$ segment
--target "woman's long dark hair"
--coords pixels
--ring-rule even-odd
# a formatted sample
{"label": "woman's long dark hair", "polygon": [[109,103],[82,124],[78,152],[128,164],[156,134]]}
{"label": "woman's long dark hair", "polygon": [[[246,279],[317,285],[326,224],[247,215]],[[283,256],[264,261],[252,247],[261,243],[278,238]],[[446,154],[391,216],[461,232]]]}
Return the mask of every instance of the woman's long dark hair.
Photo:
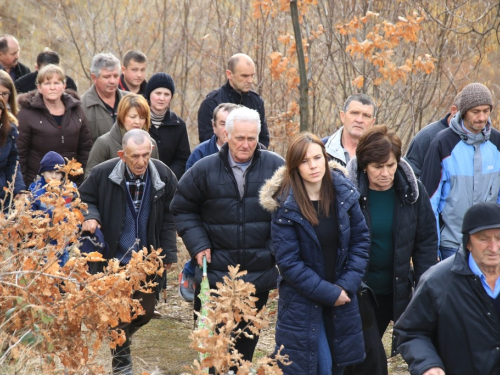
{"label": "woman's long dark hair", "polygon": [[0,99],[0,108],[1,112],[0,121],[0,147],[4,145],[6,141],[7,137],[10,133],[11,131],[11,127],[9,115],[9,111],[7,106],[3,99]]}
{"label": "woman's long dark hair", "polygon": [[314,144],[320,145],[325,162],[325,173],[322,180],[320,192],[319,211],[325,216],[329,216],[330,207],[335,198],[330,171],[328,164],[328,157],[324,146],[320,139],[314,134],[307,132],[303,132],[294,137],[289,146],[286,155],[286,170],[281,190],[279,194],[283,197],[287,195],[289,190],[292,189],[296,201],[302,214],[313,225],[319,224],[318,216],[309,197],[298,168],[304,159],[308,149],[309,145]]}

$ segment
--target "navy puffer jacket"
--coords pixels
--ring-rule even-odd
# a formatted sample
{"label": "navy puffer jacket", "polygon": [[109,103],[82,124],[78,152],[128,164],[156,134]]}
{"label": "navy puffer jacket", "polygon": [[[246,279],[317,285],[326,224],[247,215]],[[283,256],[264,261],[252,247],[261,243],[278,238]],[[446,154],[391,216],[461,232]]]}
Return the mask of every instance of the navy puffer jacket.
{"label": "navy puffer jacket", "polygon": [[[368,229],[358,203],[359,195],[352,183],[337,169],[331,170],[336,202],[336,210],[339,226],[339,240],[334,284],[326,281],[322,250],[313,227],[304,217],[299,208],[291,191],[284,202],[278,202],[273,197],[281,186],[284,171],[284,167],[266,184],[261,193],[261,204],[272,213],[272,239],[280,274],[278,313],[276,328],[276,350],[283,344],[282,354],[288,354],[292,364],[281,368],[287,374],[317,374],[317,360],[318,337],[322,316],[322,306],[332,307],[333,333],[334,348],[332,349],[334,366],[344,366],[361,362],[365,358],[363,335],[356,294],[361,283],[368,260],[370,242]],[[341,306],[333,307],[340,294],[342,287],[351,298],[351,302]],[[335,161],[329,165],[341,168]]]}
{"label": "navy puffer jacket", "polygon": [[21,190],[25,190],[26,188],[22,177],[20,164],[18,167],[16,172],[16,165],[19,160],[16,142],[18,136],[18,132],[15,124],[11,122],[11,131],[7,136],[4,145],[0,147],[0,200],[5,199],[5,192],[2,187],[8,187],[8,184],[14,180],[14,195],[17,195]]}
{"label": "navy puffer jacket", "polygon": [[[236,181],[228,160],[228,144],[226,143],[217,154],[210,155],[195,163],[181,178],[170,208],[174,216],[177,230],[192,258],[206,248],[211,248],[211,262],[208,266],[208,277],[211,288],[216,288],[216,282],[222,282],[224,276],[228,274],[228,266],[240,265],[242,270],[249,271],[242,279],[255,285],[257,293],[276,288],[278,275],[270,239],[271,214],[259,206],[259,191],[262,186],[284,162],[283,158],[273,152],[262,150],[258,146],[246,173],[244,194],[241,199]],[[201,271],[196,267],[196,281],[201,282]]]}

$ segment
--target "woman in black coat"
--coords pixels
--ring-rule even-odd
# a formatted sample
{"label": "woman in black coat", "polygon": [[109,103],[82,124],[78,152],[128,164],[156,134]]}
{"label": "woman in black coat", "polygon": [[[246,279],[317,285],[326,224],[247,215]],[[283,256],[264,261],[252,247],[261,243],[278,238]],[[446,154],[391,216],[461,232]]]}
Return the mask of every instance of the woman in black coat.
{"label": "woman in black coat", "polygon": [[[390,321],[396,321],[403,312],[411,299],[413,289],[424,272],[437,262],[438,240],[435,220],[429,198],[422,184],[416,178],[410,166],[401,157],[401,141],[394,132],[390,132],[385,125],[373,127],[362,136],[356,150],[356,155],[347,165],[349,176],[357,186],[360,193],[360,205],[371,233],[371,242],[370,259],[364,280],[374,293],[377,301],[374,306],[374,324],[364,332],[366,358],[364,362],[346,369],[347,374],[388,375],[386,355],[381,339]],[[394,339],[392,355],[396,355]]]}
{"label": "woman in black coat", "polygon": [[160,72],[155,74],[149,79],[144,96],[150,105],[151,113],[151,125],[149,131],[151,137],[155,140],[158,147],[159,159],[171,169],[179,180],[185,171],[186,163],[190,155],[190,148],[186,125],[182,119],[170,109],[170,103],[175,91],[175,85],[171,76],[165,73]]}

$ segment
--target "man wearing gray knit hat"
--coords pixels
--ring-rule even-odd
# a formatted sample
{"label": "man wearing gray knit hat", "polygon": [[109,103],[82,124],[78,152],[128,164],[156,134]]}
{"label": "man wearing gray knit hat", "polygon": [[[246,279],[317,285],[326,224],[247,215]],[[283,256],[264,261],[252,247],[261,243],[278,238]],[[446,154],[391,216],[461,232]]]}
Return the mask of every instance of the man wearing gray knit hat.
{"label": "man wearing gray knit hat", "polygon": [[462,91],[458,106],[459,111],[451,120],[449,128],[442,131],[437,135],[427,151],[422,169],[421,179],[430,197],[432,206],[435,214],[440,239],[438,256],[443,259],[455,254],[462,241],[461,225],[466,211],[475,204],[481,202],[493,202],[500,203],[500,133],[492,127],[490,116],[493,109],[493,102],[490,90],[485,86],[479,83],[473,83],[466,86]]}

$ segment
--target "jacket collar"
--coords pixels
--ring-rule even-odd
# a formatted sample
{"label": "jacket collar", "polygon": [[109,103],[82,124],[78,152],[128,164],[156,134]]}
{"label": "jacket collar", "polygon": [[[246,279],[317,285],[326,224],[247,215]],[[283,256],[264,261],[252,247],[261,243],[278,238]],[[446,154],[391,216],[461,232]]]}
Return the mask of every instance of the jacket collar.
{"label": "jacket collar", "polygon": [[119,126],[116,121],[109,131],[109,136],[114,140],[120,144],[122,143],[122,139],[123,137]]}
{"label": "jacket collar", "polygon": [[[277,210],[281,203],[287,204],[287,200],[290,205],[292,201],[292,199],[296,206],[295,200],[293,197],[293,192],[290,191],[284,202],[281,202],[277,196],[281,188],[286,170],[286,166],[282,166],[277,169],[271,178],[266,181],[260,190],[259,195],[259,203],[264,209],[272,213]],[[344,185],[347,187],[347,180],[338,178],[334,173],[345,175],[347,172],[345,168],[335,161],[330,161],[329,165],[332,175],[333,182],[336,192],[343,189]],[[350,186],[350,190],[354,190],[354,186]],[[356,194],[356,200],[358,197],[357,192]]]}
{"label": "jacket collar", "polygon": [[[411,204],[415,203],[419,196],[418,181],[410,165],[402,158],[401,158],[397,168],[394,180],[394,187],[401,201]],[[349,178],[354,184],[362,196],[368,196],[368,179],[366,174],[362,170],[358,170],[357,157],[353,156],[347,166],[348,174]]]}
{"label": "jacket collar", "polygon": [[485,128],[478,134],[473,134],[465,132],[462,126],[462,119],[460,111],[455,114],[455,115],[451,120],[450,124],[450,128],[456,133],[460,136],[460,137],[466,144],[471,145],[483,143],[489,140],[491,133],[491,129],[492,125],[491,120],[489,117]]}
{"label": "jacket collar", "polygon": [[343,130],[343,126],[337,130],[328,140],[325,145],[326,152],[331,156],[337,159],[343,161],[347,165],[346,161],[344,151],[341,140]]}
{"label": "jacket collar", "polygon": [[[106,108],[104,105],[97,92],[94,84],[93,84],[84,95],[85,95],[86,99],[86,106],[89,107],[93,106],[98,105],[104,108]],[[123,91],[119,89],[116,90],[115,94],[119,100],[121,99],[123,95]]]}
{"label": "jacket collar", "polygon": [[464,275],[473,275],[473,273],[468,264],[468,258],[470,255],[470,253],[464,249],[463,245],[461,245],[455,256],[453,258],[453,264],[451,270],[453,272],[457,274]]}
{"label": "jacket collar", "polygon": [[[108,177],[112,182],[120,186],[124,180],[124,175],[126,171],[125,168],[126,165],[120,158],[117,163],[113,169]],[[150,160],[148,164],[148,168],[150,173],[150,178],[152,183],[155,191],[158,191],[165,187],[165,183],[161,180],[160,175],[153,162]]]}
{"label": "jacket collar", "polygon": [[[219,151],[219,156],[226,167],[228,167],[230,171],[231,169],[228,159],[228,153],[230,152],[229,147],[227,141],[221,148]],[[257,144],[257,146],[254,152],[251,163],[248,167],[248,168],[252,168],[252,167],[257,161],[260,157],[261,149],[260,144]]]}

